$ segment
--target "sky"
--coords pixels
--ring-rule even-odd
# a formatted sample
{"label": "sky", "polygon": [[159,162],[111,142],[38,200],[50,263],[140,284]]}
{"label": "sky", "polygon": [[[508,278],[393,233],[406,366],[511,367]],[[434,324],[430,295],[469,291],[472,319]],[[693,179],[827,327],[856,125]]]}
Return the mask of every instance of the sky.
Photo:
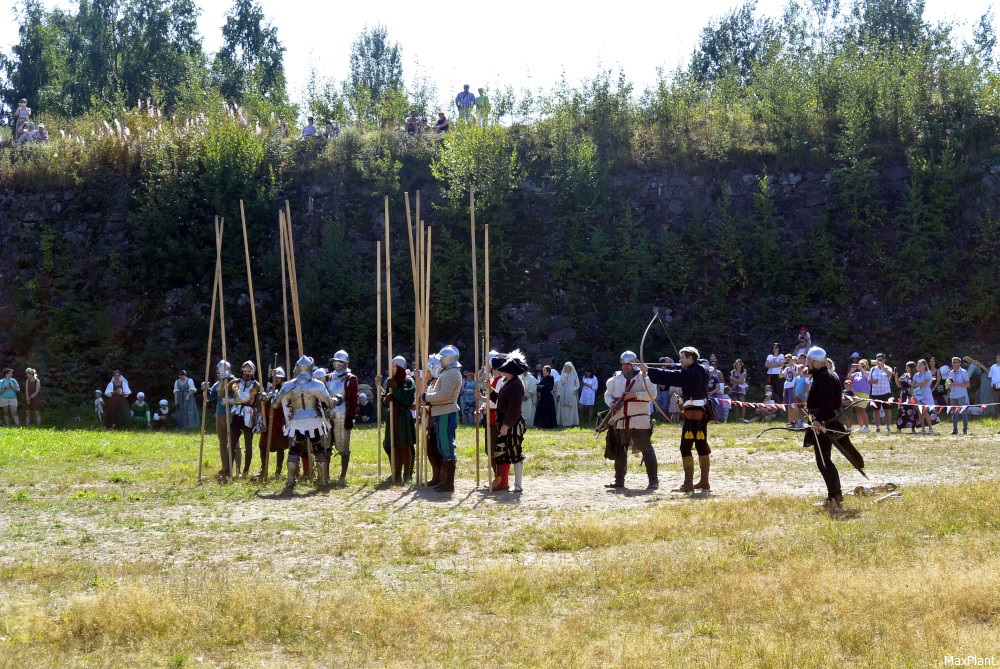
{"label": "sky", "polygon": [[[309,71],[314,68],[319,78],[342,81],[348,73],[351,42],[367,27],[384,24],[390,38],[402,47],[404,77],[409,84],[419,77],[434,82],[440,103],[452,100],[463,84],[495,90],[511,85],[515,89],[550,90],[564,75],[572,86],[606,69],[623,70],[638,92],[655,83],[659,67],[669,71],[688,62],[703,27],[744,3],[738,0],[701,0],[697,2],[639,0],[621,8],[600,3],[587,10],[583,3],[510,1],[494,5],[468,3],[452,6],[385,0],[368,3],[317,3],[313,0],[259,0],[266,16],[277,28],[279,38],[286,48],[285,65],[292,101],[302,102]],[[926,20],[956,22],[960,36],[967,37],[978,18],[991,7],[990,0],[926,0]],[[221,46],[221,29],[232,0],[195,0],[201,11],[199,26],[205,50],[211,54]],[[0,49],[7,54],[18,39],[16,20],[0,21]],[[758,0],[757,14],[779,18],[787,0]],[[16,18],[17,0],[0,0],[1,15]],[[42,0],[47,7],[76,7],[76,1]],[[995,31],[1000,34],[1000,21],[994,19]]]}

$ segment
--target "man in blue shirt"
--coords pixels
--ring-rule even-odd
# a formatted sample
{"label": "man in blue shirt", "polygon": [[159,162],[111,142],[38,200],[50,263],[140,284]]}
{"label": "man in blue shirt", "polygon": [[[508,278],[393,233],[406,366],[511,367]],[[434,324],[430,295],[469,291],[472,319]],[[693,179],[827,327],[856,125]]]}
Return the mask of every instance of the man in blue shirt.
{"label": "man in blue shirt", "polygon": [[470,87],[467,83],[456,97],[455,101],[460,120],[463,120],[469,124],[473,106],[476,101],[476,96],[469,91]]}
{"label": "man in blue shirt", "polygon": [[968,435],[968,410],[969,398],[968,389],[971,384],[968,372],[961,367],[962,359],[956,356],[951,359],[952,366],[946,378],[948,383],[950,404],[954,407],[963,406],[962,410],[956,410],[952,413],[953,425],[952,435],[957,435],[957,427],[960,413],[963,421],[963,435]]}

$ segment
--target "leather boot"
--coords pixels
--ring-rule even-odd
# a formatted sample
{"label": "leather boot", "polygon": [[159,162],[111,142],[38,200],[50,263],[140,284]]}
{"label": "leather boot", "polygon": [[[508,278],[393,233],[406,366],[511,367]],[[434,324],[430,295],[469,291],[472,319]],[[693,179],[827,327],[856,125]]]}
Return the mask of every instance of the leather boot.
{"label": "leather boot", "polygon": [[443,466],[444,470],[443,481],[434,488],[437,492],[450,493],[454,492],[454,483],[457,461],[455,460],[446,460]]}
{"label": "leather boot", "polygon": [[433,488],[441,483],[443,478],[442,473],[443,465],[433,465],[433,475],[431,479],[426,483],[427,487]]}
{"label": "leather boot", "polygon": [[413,472],[414,468],[414,455],[412,451],[407,448],[404,457],[404,469],[403,480],[404,484],[408,484],[412,483]]}
{"label": "leather boot", "polygon": [[706,492],[710,491],[709,477],[710,465],[710,455],[699,455],[700,481],[693,486],[697,490],[702,490]]}
{"label": "leather boot", "polygon": [[614,462],[615,476],[614,481],[605,485],[605,488],[611,488],[620,489],[625,487],[625,477],[627,470],[627,452],[623,455],[615,458]]}
{"label": "leather boot", "polygon": [[671,491],[673,492],[689,493],[694,491],[693,481],[694,461],[693,456],[682,457],[682,462],[684,474],[684,482],[679,486]]}
{"label": "leather boot", "polygon": [[427,448],[427,453],[428,459],[432,467],[433,475],[432,479],[427,482],[427,486],[432,488],[441,483],[443,479],[443,459],[440,452],[437,447],[436,438],[429,430]]}
{"label": "leather boot", "polygon": [[350,460],[350,451],[341,454],[341,472],[337,482],[340,487],[346,486],[346,476]]}
{"label": "leather boot", "polygon": [[647,490],[655,490],[659,488],[658,475],[658,466],[655,452],[651,447],[644,455],[643,460],[645,465],[648,478],[648,483]]}

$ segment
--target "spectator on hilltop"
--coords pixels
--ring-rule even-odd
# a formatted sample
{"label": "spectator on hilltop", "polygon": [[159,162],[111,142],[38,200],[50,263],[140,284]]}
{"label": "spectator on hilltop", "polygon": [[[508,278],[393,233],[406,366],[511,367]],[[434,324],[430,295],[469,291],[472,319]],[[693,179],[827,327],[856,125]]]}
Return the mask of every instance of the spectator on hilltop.
{"label": "spectator on hilltop", "polygon": [[36,128],[34,141],[41,143],[47,143],[49,140],[49,134],[46,128],[44,123],[39,123]]}
{"label": "spectator on hilltop", "polygon": [[301,135],[302,138],[306,138],[315,137],[317,132],[317,128],[314,124],[314,117],[310,116],[307,119],[307,125],[302,128]]}
{"label": "spectator on hilltop", "polygon": [[466,84],[461,92],[456,96],[455,101],[460,121],[464,120],[468,124],[470,120],[472,109],[476,102],[476,96],[470,92],[470,86]]}
{"label": "spectator on hilltop", "polygon": [[420,131],[420,120],[417,116],[416,110],[411,110],[409,115],[404,121],[405,132],[409,134],[418,134]]}
{"label": "spectator on hilltop", "polygon": [[330,139],[338,135],[339,135],[340,130],[339,126],[333,124],[331,120],[325,120],[325,127],[322,136],[325,139]]}
{"label": "spectator on hilltop", "polygon": [[484,126],[489,123],[490,107],[490,103],[488,98],[485,93],[483,88],[478,88],[478,95],[475,102],[476,108],[476,114],[477,120],[480,126]]}
{"label": "spectator on hilltop", "polygon": [[27,100],[22,98],[19,101],[18,107],[15,112],[16,120],[16,125],[14,135],[15,141],[19,140],[24,125],[28,123],[32,112],[31,108],[27,106]]}
{"label": "spectator on hilltop", "polygon": [[449,123],[443,111],[438,112],[438,119],[433,128],[435,134],[441,134],[447,132],[449,129]]}
{"label": "spectator on hilltop", "polygon": [[17,139],[17,146],[24,146],[35,141],[34,124],[29,121],[22,126],[20,133]]}

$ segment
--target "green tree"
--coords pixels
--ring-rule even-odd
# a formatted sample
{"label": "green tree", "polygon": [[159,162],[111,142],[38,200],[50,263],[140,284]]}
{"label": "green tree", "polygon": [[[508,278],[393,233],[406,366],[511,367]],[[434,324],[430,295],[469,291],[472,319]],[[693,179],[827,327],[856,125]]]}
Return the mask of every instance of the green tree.
{"label": "green tree", "polygon": [[379,109],[388,98],[395,97],[403,90],[402,51],[398,44],[389,40],[386,26],[376,25],[361,32],[352,44],[350,59],[350,73],[345,85],[345,95],[350,101],[355,116],[358,120],[373,122],[380,118]]}
{"label": "green tree", "polygon": [[225,98],[242,103],[246,98],[259,98],[279,104],[286,102],[286,82],[283,64],[284,47],[278,39],[277,30],[266,18],[259,4],[253,0],[236,0],[226,16],[226,22],[222,29],[223,44],[212,63],[212,75]]}
{"label": "green tree", "polygon": [[470,126],[461,132],[450,133],[443,142],[440,154],[432,164],[432,172],[435,178],[445,182],[444,192],[445,200],[453,212],[463,211],[468,206],[470,187],[475,186],[477,213],[497,213],[524,178],[525,172],[519,161],[513,140],[506,129],[500,126]]}
{"label": "green tree", "polygon": [[690,68],[693,75],[702,83],[711,84],[723,78],[732,78],[741,86],[746,86],[752,81],[755,68],[770,61],[775,55],[777,48],[777,31],[772,19],[756,17],[756,0],[751,0],[723,17],[718,23],[703,28],[699,44],[692,57]]}

